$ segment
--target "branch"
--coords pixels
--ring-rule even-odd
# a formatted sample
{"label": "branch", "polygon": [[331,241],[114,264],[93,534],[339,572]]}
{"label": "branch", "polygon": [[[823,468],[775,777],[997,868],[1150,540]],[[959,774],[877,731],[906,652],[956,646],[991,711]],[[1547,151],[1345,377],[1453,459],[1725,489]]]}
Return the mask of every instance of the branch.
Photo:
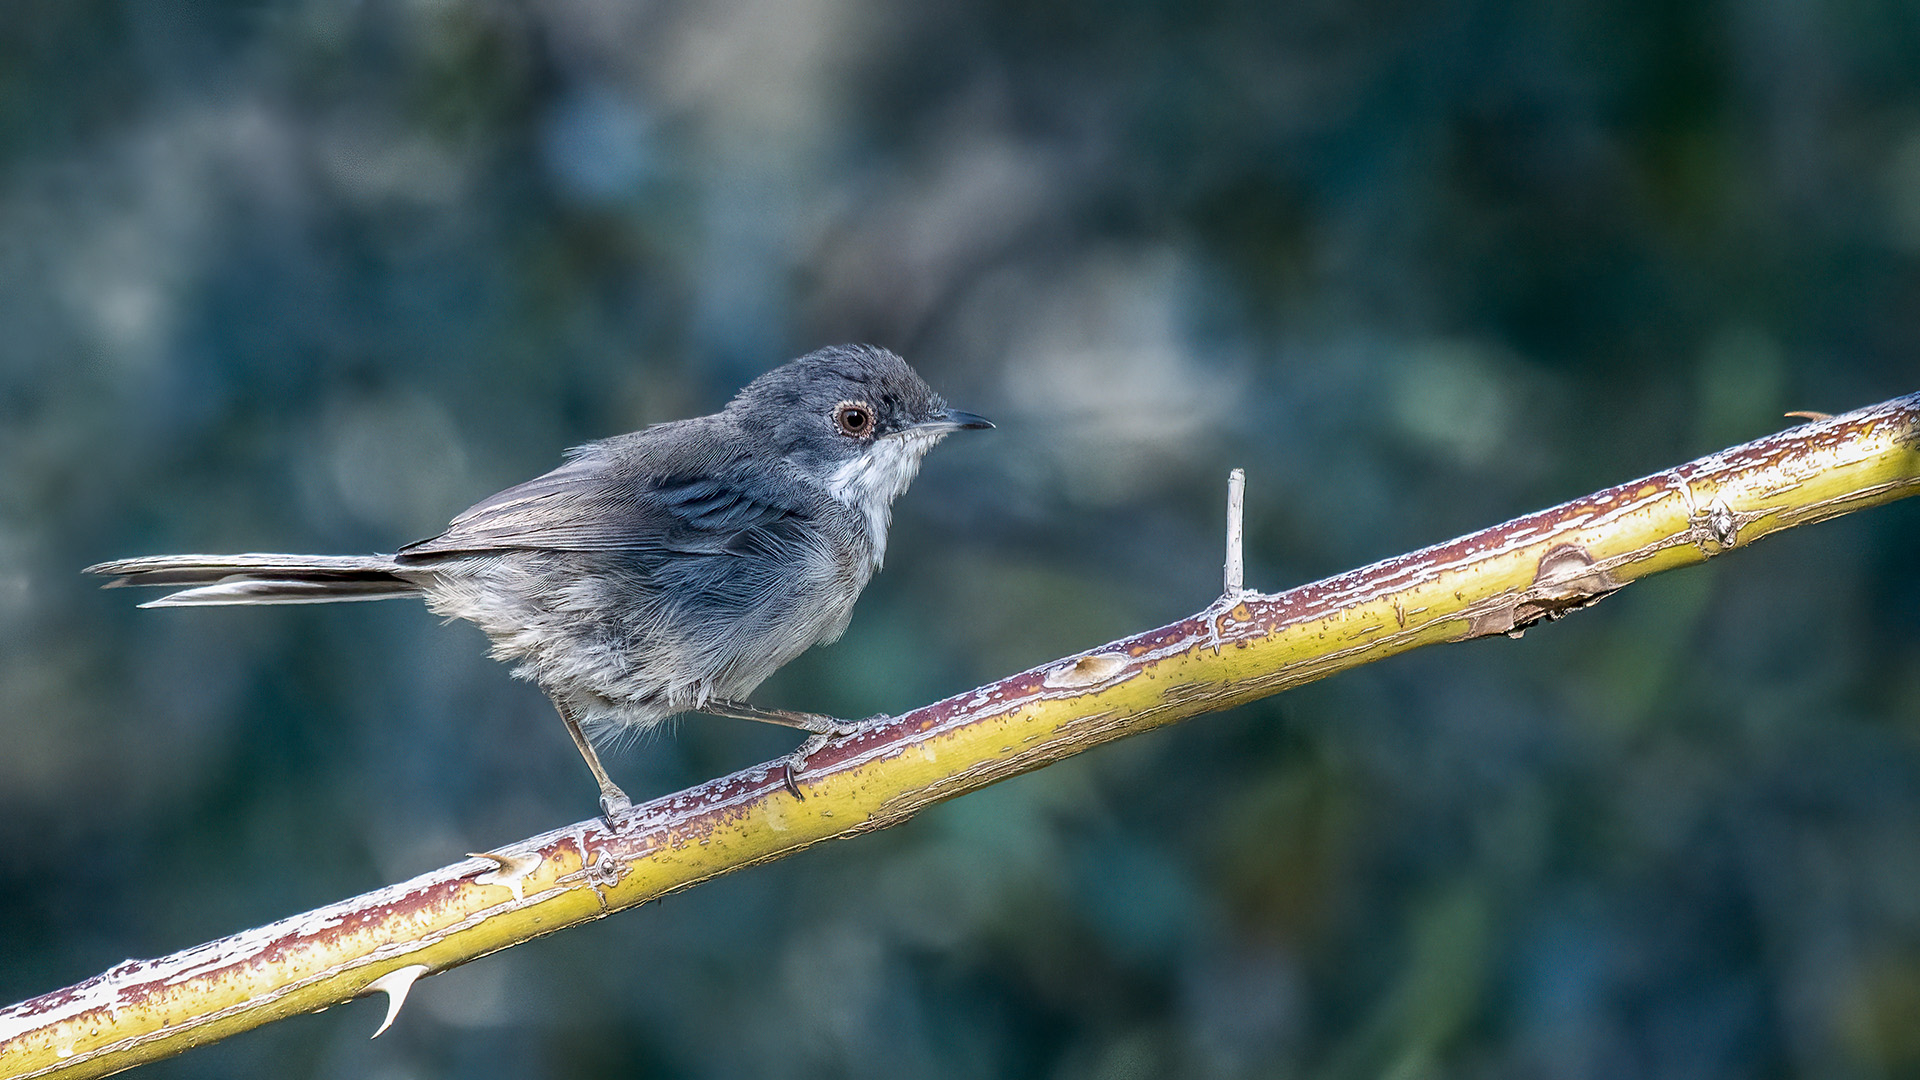
{"label": "branch", "polygon": [[326,1007],[375,990],[388,994],[390,1022],[414,979],[818,843],[896,824],[930,805],[1121,737],[1238,704],[1423,645],[1512,633],[1588,605],[1642,576],[1698,562],[1780,530],[1914,494],[1920,487],[1920,393],[1790,430],[1458,539],[1276,595],[1242,591],[1238,537],[1240,482],[1231,484],[1225,596],[1190,618],[1036,668],[875,725],[819,751],[803,778],[804,802],[786,791],[775,763],[749,769],[634,808],[613,832],[598,820],[572,825],[362,896],[156,960],[129,961],[84,982],[0,1010],[0,1078],[102,1076],[287,1016]]}

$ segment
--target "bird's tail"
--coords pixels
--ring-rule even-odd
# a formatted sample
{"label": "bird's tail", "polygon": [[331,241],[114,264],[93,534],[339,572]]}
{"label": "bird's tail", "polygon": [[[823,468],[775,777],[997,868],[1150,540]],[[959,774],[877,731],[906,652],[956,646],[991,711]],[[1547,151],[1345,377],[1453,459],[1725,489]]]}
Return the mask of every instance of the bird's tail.
{"label": "bird's tail", "polygon": [[174,587],[180,590],[140,605],[146,607],[208,605],[320,603],[375,600],[415,595],[423,591],[417,582],[401,575],[400,563],[391,555],[333,556],[270,554],[204,555],[190,554],[146,557],[112,561],[88,567],[85,572],[116,577],[103,587],[147,586]]}

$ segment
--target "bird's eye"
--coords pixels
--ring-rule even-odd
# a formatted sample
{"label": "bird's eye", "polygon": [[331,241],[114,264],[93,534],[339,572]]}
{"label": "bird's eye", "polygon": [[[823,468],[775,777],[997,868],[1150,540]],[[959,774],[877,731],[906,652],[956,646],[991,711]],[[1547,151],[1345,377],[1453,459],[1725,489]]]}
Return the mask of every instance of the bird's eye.
{"label": "bird's eye", "polygon": [[835,407],[833,418],[840,431],[847,436],[858,438],[867,436],[872,432],[874,424],[873,413],[870,407],[862,402],[843,402]]}

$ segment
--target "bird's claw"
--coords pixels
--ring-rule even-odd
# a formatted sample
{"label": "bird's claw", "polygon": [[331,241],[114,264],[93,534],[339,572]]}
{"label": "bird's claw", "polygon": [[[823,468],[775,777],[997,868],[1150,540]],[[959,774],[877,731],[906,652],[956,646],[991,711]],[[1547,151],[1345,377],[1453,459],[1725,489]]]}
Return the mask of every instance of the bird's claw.
{"label": "bird's claw", "polygon": [[603,791],[599,800],[603,821],[611,831],[618,832],[620,827],[616,819],[632,809],[632,802],[624,792],[616,788],[609,791]]}
{"label": "bird's claw", "polygon": [[783,759],[783,784],[796,799],[804,801],[805,797],[797,785],[797,778],[805,771],[809,760],[813,755],[833,741],[856,734],[874,724],[889,718],[882,713],[857,722],[837,722],[827,730],[812,734],[794,751]]}

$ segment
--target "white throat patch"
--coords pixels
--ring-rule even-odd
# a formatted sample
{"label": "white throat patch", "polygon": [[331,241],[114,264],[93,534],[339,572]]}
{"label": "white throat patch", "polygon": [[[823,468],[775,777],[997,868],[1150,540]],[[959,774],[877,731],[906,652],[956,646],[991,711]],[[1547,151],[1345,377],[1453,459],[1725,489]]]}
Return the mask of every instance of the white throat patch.
{"label": "white throat patch", "polygon": [[917,473],[924,455],[946,435],[947,431],[909,430],[877,439],[862,455],[842,465],[827,480],[827,490],[834,499],[861,512],[866,524],[873,551],[872,566],[878,571],[884,557],[892,501],[906,490]]}

